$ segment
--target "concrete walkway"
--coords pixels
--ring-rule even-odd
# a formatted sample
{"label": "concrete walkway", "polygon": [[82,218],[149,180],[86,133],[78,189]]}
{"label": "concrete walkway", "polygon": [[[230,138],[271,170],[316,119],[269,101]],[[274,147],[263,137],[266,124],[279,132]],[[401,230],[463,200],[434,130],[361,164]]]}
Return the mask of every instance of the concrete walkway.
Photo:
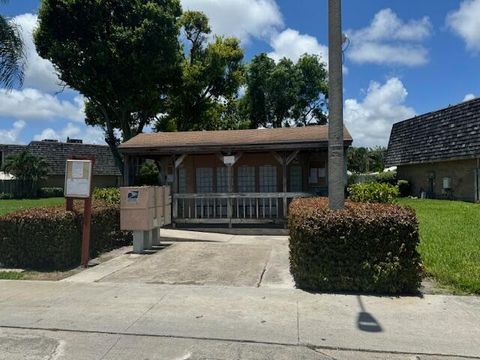
{"label": "concrete walkway", "polygon": [[294,288],[294,283],[289,271],[288,236],[249,236],[162,229],[161,247],[156,247],[154,251],[144,255],[139,255],[128,252],[111,260],[77,274],[63,281],[67,282],[99,282],[198,285],[220,286],[261,287]]}
{"label": "concrete walkway", "polygon": [[0,358],[16,359],[12,354],[29,351],[47,355],[39,358],[62,359],[131,359],[135,358],[164,359],[399,359],[480,358],[480,299],[476,297],[435,296],[394,298],[368,296],[311,294],[299,290],[266,288],[153,285],[125,283],[99,283],[0,281]]}

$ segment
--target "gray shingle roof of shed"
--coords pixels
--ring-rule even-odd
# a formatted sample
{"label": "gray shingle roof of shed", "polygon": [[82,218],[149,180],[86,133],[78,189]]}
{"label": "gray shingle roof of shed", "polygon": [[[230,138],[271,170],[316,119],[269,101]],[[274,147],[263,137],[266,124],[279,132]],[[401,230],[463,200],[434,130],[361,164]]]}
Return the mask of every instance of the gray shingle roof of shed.
{"label": "gray shingle roof of shed", "polygon": [[121,176],[121,173],[115,164],[113,156],[108,146],[76,143],[69,143],[42,141],[33,141],[27,145],[0,145],[0,151],[4,151],[6,156],[26,150],[37,156],[45,158],[49,165],[50,169],[49,175],[65,175],[65,166],[66,160],[72,156],[90,156],[94,155],[96,159],[93,174],[103,176]]}
{"label": "gray shingle roof of shed", "polygon": [[476,99],[400,122],[393,125],[386,157],[386,166],[393,166],[459,159],[480,158],[480,98]]}
{"label": "gray shingle roof of shed", "polygon": [[93,172],[94,175],[101,175],[120,176],[121,173],[115,164],[113,156],[108,146],[87,144],[86,144],[38,141],[32,141],[27,147],[30,152],[38,156],[44,157],[50,165],[50,175],[65,175],[65,164],[67,159],[72,156],[89,156],[94,155],[96,159]]}

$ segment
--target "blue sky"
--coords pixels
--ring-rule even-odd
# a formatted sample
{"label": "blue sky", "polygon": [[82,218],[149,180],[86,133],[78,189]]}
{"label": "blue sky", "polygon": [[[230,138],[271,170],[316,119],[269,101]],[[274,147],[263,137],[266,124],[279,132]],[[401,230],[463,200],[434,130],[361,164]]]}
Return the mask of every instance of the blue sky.
{"label": "blue sky", "polygon": [[[480,94],[479,66],[480,62],[480,0],[439,1],[435,0],[412,1],[374,0],[365,1],[343,0],[343,26],[351,41],[345,55],[344,93],[345,97],[345,123],[353,135],[355,146],[386,145],[392,124],[412,116],[458,103]],[[77,137],[89,142],[101,143],[103,138],[101,129],[86,127],[83,122],[82,97],[70,89],[58,94],[59,89],[52,65],[38,56],[31,42],[31,32],[35,25],[39,0],[12,1],[8,4],[0,6],[0,11],[20,25],[28,47],[28,59],[25,86],[8,93],[0,89],[0,143],[26,143],[33,139]],[[241,37],[247,60],[259,52],[268,52],[275,60],[285,56],[295,60],[303,53],[308,52],[327,57],[327,0],[181,0],[184,8],[204,11],[210,17],[214,33]]]}

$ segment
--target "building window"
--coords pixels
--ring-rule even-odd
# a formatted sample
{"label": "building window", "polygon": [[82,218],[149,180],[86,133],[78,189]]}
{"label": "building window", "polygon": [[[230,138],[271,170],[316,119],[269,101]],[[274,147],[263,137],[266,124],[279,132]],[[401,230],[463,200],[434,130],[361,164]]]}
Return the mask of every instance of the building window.
{"label": "building window", "polygon": [[302,192],[303,188],[302,183],[302,167],[299,165],[294,165],[290,167],[290,178],[289,191],[292,192]]}
{"label": "building window", "polygon": [[216,191],[219,193],[224,193],[228,192],[228,171],[227,167],[218,167],[217,170],[217,178]]}
{"label": "building window", "polygon": [[267,165],[265,166],[261,166],[259,170],[259,180],[260,184],[259,188],[260,192],[278,192],[277,181],[277,169],[275,166]]}
{"label": "building window", "polygon": [[213,191],[213,169],[211,168],[197,168],[196,171],[196,183],[197,193],[212,193]]}
{"label": "building window", "polygon": [[238,168],[238,191],[241,192],[255,192],[255,168],[250,166],[242,166]]}
{"label": "building window", "polygon": [[187,191],[186,174],[186,170],[184,167],[180,167],[178,170],[178,192],[181,193],[186,193]]}

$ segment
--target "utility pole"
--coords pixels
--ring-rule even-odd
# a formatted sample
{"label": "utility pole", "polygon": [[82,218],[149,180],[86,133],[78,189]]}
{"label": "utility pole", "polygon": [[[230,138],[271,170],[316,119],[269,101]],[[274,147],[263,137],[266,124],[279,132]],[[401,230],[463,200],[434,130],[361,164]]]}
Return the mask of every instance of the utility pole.
{"label": "utility pole", "polygon": [[343,209],[345,200],[344,187],[345,168],[344,161],[343,116],[343,53],[342,51],[343,39],[341,19],[341,0],[328,0],[329,46],[329,106],[328,161],[328,180],[329,208],[335,210]]}

